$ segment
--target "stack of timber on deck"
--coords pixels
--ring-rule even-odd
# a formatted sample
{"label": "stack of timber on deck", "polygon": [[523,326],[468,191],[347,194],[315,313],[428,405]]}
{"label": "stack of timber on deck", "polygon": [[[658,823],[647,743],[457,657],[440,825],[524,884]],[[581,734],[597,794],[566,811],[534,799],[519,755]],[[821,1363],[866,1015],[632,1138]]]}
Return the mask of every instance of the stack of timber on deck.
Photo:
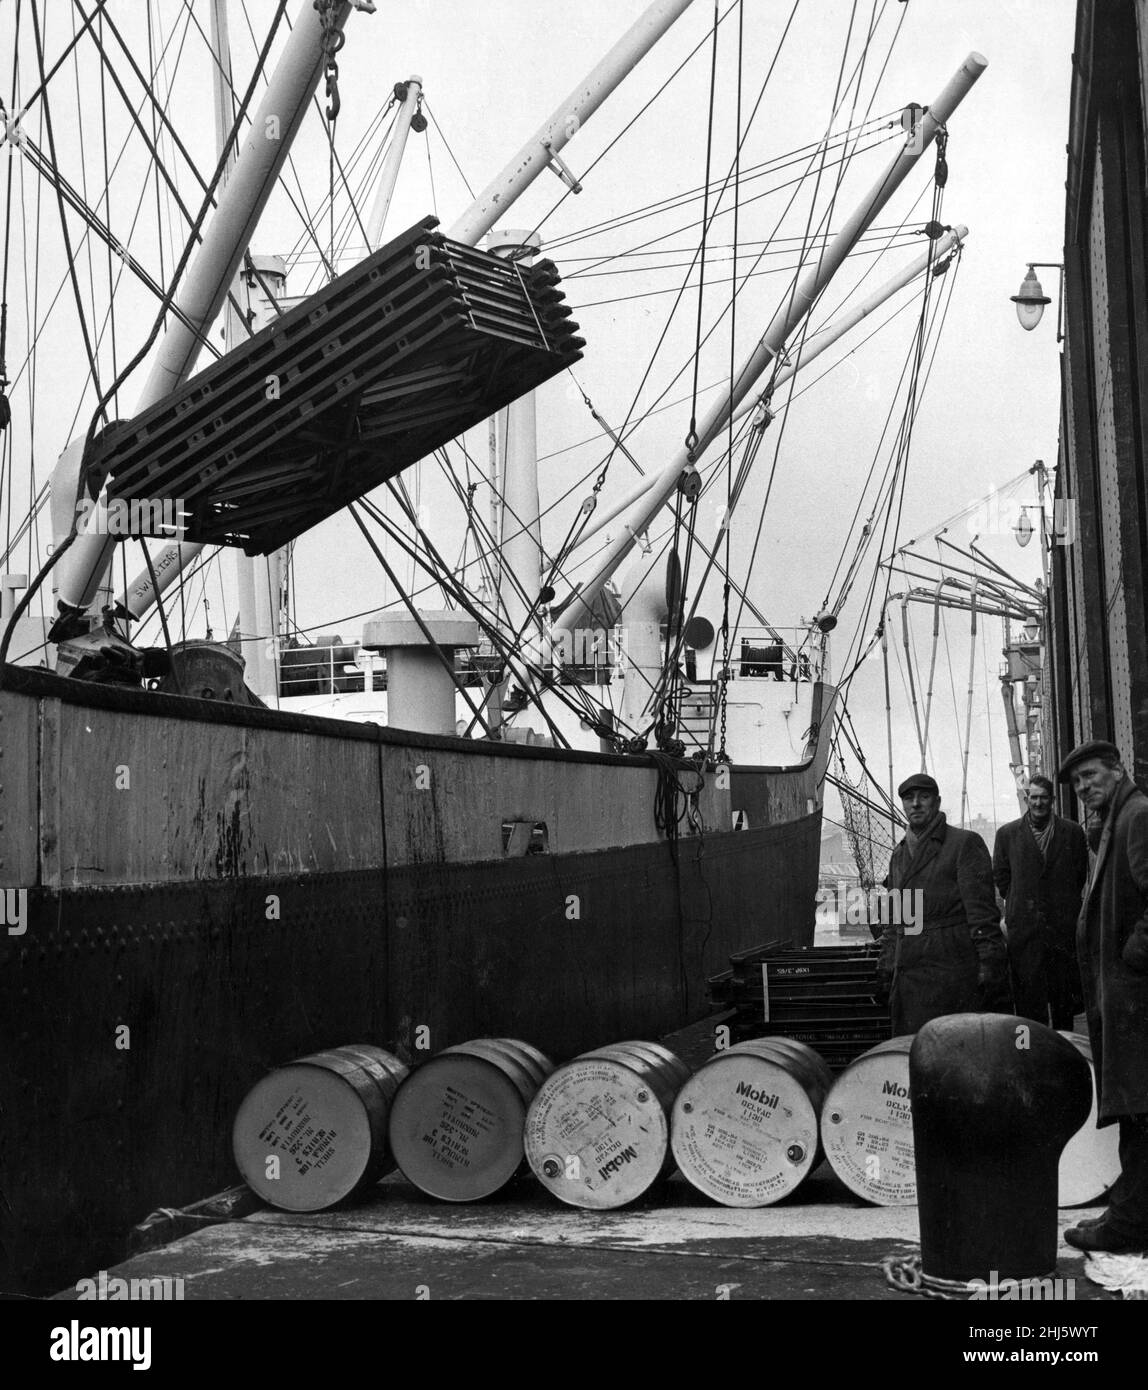
{"label": "stack of timber on deck", "polygon": [[787,944],[772,942],[730,956],[731,969],[706,981],[710,1001],[715,1009],[732,1008],[737,1012],[729,1022],[732,1042],[767,1036],[784,1037],[807,1044],[834,1070],[841,1070],[863,1053],[891,1036],[890,1010],[875,1000],[878,945],[873,942],[848,946],[793,949]]}
{"label": "stack of timber on deck", "polygon": [[[1045,662],[1044,708],[1054,710],[1044,760],[1047,771],[1077,743],[1096,738],[1114,741],[1139,785],[1148,785],[1148,634],[1145,623],[1145,578],[1148,573],[1148,280],[1148,209],[1145,198],[1148,140],[1148,7],[1133,0],[1081,0],[1077,11],[1069,131],[1064,283],[1065,295],[1062,416],[1055,514],[1058,542],[1052,546],[1050,661]],[[1071,793],[1066,790],[1064,810],[1073,812]]]}

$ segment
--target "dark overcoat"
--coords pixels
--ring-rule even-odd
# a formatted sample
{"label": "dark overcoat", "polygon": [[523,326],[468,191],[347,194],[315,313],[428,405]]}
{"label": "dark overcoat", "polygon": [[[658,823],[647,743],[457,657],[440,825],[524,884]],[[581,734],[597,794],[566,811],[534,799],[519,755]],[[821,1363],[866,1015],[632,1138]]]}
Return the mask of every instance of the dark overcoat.
{"label": "dark overcoat", "polygon": [[1109,1123],[1121,1116],[1148,1113],[1148,798],[1129,780],[1119,785],[1105,823],[1078,924],[1077,946],[1099,1095],[1099,1125]]}
{"label": "dark overcoat", "polygon": [[1076,955],[1076,926],[1088,870],[1088,845],[1083,829],[1074,822],[1054,815],[1047,859],[1041,854],[1027,816],[1001,826],[996,835],[993,857],[993,874],[997,889],[1005,900],[1005,917],[1016,1014],[1047,1023],[1051,1004],[1054,1026],[1071,1028],[1073,1015],[1081,1009],[1081,990]]}
{"label": "dark overcoat", "polygon": [[914,1033],[933,1018],[957,1012],[978,1012],[999,1006],[1010,1012],[1009,1001],[986,999],[978,983],[980,959],[975,941],[994,942],[1003,959],[1004,945],[993,884],[991,854],[978,834],[949,826],[942,812],[915,857],[904,839],[894,849],[884,886],[894,890],[922,890],[924,910],[919,932],[889,923],[882,932],[879,971],[893,977],[890,998],[894,1035]]}

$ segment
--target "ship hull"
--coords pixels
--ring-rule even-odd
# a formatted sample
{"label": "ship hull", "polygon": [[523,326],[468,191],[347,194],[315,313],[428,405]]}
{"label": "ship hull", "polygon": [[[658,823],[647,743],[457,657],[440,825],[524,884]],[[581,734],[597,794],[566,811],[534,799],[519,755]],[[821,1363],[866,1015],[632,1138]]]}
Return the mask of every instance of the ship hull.
{"label": "ship hull", "polygon": [[[816,760],[797,770],[739,770],[729,791],[710,786],[698,804],[708,830],[667,841],[652,824],[658,770],[613,756],[484,745],[252,710],[89,687],[10,668],[2,707],[7,801],[2,847],[8,881],[28,885],[23,931],[0,938],[0,1007],[5,1055],[4,1289],[43,1292],[119,1254],[124,1233],[157,1205],[190,1201],[233,1180],[229,1125],[242,1095],[268,1068],[301,1054],[356,1041],[382,1042],[422,1056],[473,1036],[518,1034],[559,1059],[624,1036],[656,1037],[705,1013],[704,982],[733,951],[769,938],[812,941],[820,829]],[[515,854],[507,825],[545,826],[547,852]],[[728,830],[740,801],[747,830]]]}

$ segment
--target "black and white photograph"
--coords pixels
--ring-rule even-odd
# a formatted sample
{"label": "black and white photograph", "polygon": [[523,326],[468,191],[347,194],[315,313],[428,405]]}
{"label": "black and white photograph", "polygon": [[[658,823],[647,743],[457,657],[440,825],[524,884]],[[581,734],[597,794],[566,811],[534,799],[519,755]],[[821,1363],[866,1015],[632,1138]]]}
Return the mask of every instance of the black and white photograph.
{"label": "black and white photograph", "polygon": [[364,1303],[805,1303],[775,1370],[803,1373],[827,1353],[816,1304],[844,1347],[906,1332],[954,1374],[988,1363],[1120,1367],[1132,1347],[1129,1303],[1148,1294],[1148,2],[1125,0],[0,0],[0,1293],[26,1375],[84,1363],[167,1376],[214,1373],[227,1327],[234,1373],[302,1373],[355,1336]]}

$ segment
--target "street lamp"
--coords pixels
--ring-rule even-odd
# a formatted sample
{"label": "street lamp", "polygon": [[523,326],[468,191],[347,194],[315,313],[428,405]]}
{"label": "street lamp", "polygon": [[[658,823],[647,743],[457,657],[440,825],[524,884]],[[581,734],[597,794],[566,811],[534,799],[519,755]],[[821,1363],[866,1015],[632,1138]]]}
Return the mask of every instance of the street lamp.
{"label": "street lamp", "polygon": [[1062,320],[1063,263],[1030,263],[1017,295],[1009,297],[1016,306],[1018,319],[1022,328],[1029,332],[1035,329],[1041,319],[1045,306],[1052,302],[1050,297],[1045,295],[1035,272],[1036,268],[1056,268],[1061,274],[1060,287],[1058,291],[1058,315],[1057,338],[1058,343],[1063,340]]}

